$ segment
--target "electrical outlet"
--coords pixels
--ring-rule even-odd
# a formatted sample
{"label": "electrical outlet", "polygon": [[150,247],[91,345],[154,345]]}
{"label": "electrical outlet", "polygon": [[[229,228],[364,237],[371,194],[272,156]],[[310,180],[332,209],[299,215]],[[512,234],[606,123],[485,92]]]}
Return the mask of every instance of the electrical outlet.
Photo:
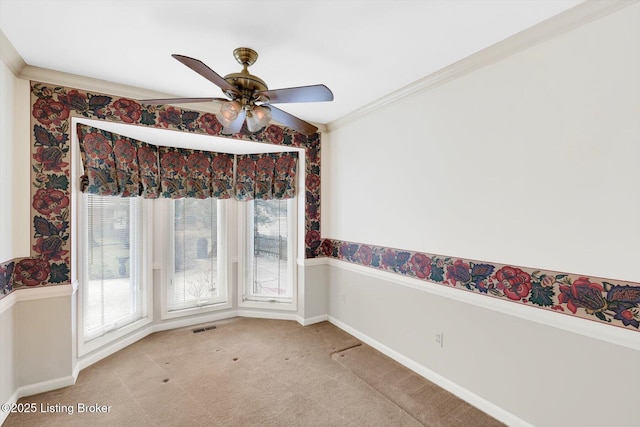
{"label": "electrical outlet", "polygon": [[444,333],[442,332],[436,334],[436,343],[438,343],[442,349],[443,346],[444,336]]}
{"label": "electrical outlet", "polygon": [[340,299],[343,305],[344,304],[346,303],[346,295],[347,294],[343,293],[340,295]]}

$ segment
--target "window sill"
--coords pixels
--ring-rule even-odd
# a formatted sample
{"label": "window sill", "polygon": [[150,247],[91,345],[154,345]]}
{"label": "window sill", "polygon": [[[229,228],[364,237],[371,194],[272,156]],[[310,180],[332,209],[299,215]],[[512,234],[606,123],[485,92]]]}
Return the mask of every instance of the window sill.
{"label": "window sill", "polygon": [[164,306],[161,315],[161,320],[173,319],[186,317],[224,310],[232,308],[232,305],[230,301],[226,301],[198,307],[179,309],[168,311]]}
{"label": "window sill", "polygon": [[117,329],[112,330],[103,335],[85,342],[81,337],[79,337],[78,344],[78,357],[84,356],[90,353],[108,346],[129,334],[136,332],[153,321],[152,316],[149,315],[136,321]]}
{"label": "window sill", "polygon": [[238,307],[243,308],[261,309],[270,310],[295,311],[297,310],[297,304],[294,302],[290,302],[264,301],[240,301]]}

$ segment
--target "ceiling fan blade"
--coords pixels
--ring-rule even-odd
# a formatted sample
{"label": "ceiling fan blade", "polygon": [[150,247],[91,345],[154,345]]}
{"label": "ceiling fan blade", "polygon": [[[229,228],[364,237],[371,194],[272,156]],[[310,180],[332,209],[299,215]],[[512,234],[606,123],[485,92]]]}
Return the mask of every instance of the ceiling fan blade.
{"label": "ceiling fan blade", "polygon": [[229,126],[223,127],[222,133],[228,135],[232,135],[238,133],[241,129],[245,119],[245,114],[244,108],[243,110],[239,112],[238,117],[232,122],[231,122]]}
{"label": "ceiling fan blade", "polygon": [[333,94],[329,88],[324,85],[320,84],[316,85],[288,88],[262,91],[257,94],[267,97],[269,104],[278,103],[318,102],[331,101],[334,99]]}
{"label": "ceiling fan blade", "polygon": [[298,118],[284,111],[272,106],[267,104],[267,105],[271,110],[272,119],[301,133],[306,135],[310,135],[316,132],[318,129],[317,127]]}
{"label": "ceiling fan blade", "polygon": [[221,76],[199,60],[182,55],[177,54],[173,54],[172,57],[184,64],[221,88],[225,93],[228,92],[238,93],[237,88],[229,83]]}
{"label": "ceiling fan blade", "polygon": [[224,102],[229,101],[224,98],[162,98],[160,99],[148,99],[140,100],[140,102],[153,105],[176,104],[186,103],[209,102],[215,101]]}

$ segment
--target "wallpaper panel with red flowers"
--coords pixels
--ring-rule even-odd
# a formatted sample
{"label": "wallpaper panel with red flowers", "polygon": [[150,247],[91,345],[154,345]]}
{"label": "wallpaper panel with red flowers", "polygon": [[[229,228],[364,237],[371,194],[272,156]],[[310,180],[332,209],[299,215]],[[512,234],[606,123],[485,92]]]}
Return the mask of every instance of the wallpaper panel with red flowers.
{"label": "wallpaper panel with red flowers", "polygon": [[[306,258],[317,257],[320,244],[320,201],[319,186],[312,184],[319,181],[320,167],[320,137],[318,133],[307,136],[288,128],[273,124],[253,134],[244,125],[238,134],[226,135],[221,132],[223,128],[215,114],[185,110],[170,106],[157,106],[147,105],[131,99],[40,83],[31,82],[32,194],[32,215],[31,258],[3,261],[0,273],[3,287],[0,296],[23,286],[42,286],[69,283],[71,267],[70,222],[71,203],[70,190],[70,129],[72,117],[82,117],[228,138],[273,144],[305,149],[306,155],[305,171],[308,176],[315,175],[317,179],[309,181],[312,185],[306,189]],[[221,176],[214,176],[214,192],[220,197],[226,197],[229,190],[227,182]],[[233,164],[226,158],[211,159],[216,166],[232,168]],[[148,189],[152,194],[161,183],[149,181]],[[142,153],[143,160],[148,157],[155,158],[155,153]],[[121,144],[118,149],[125,150],[132,147]],[[139,173],[143,180],[150,179],[145,173]],[[121,165],[125,171],[128,165]],[[192,188],[195,195],[198,188]],[[138,150],[138,161],[141,154]],[[148,171],[152,174],[158,171]]]}
{"label": "wallpaper panel with red flowers", "polygon": [[409,277],[531,306],[550,310],[636,330],[640,328],[640,283],[622,282],[592,277],[484,262],[424,253],[329,239],[324,239],[321,246],[321,252],[325,256]]}

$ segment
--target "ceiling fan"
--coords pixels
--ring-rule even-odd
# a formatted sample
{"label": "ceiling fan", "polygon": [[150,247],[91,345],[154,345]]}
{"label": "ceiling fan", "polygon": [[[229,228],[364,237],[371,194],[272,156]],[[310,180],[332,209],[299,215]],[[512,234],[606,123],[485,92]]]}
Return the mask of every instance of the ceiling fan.
{"label": "ceiling fan", "polygon": [[150,104],[171,104],[215,101],[222,102],[221,111],[221,122],[223,126],[223,134],[234,134],[239,132],[246,118],[247,128],[252,132],[256,132],[264,127],[273,119],[306,135],[310,135],[317,131],[317,127],[273,106],[272,104],[285,103],[333,101],[333,94],[329,88],[322,84],[307,86],[269,90],[265,82],[258,77],[249,73],[248,67],[255,63],[258,57],[257,52],[249,48],[241,47],[233,51],[234,57],[243,67],[242,71],[222,77],[199,60],[182,55],[175,54],[171,56],[199,74],[220,87],[228,98],[181,98],[149,99],[141,101]]}

